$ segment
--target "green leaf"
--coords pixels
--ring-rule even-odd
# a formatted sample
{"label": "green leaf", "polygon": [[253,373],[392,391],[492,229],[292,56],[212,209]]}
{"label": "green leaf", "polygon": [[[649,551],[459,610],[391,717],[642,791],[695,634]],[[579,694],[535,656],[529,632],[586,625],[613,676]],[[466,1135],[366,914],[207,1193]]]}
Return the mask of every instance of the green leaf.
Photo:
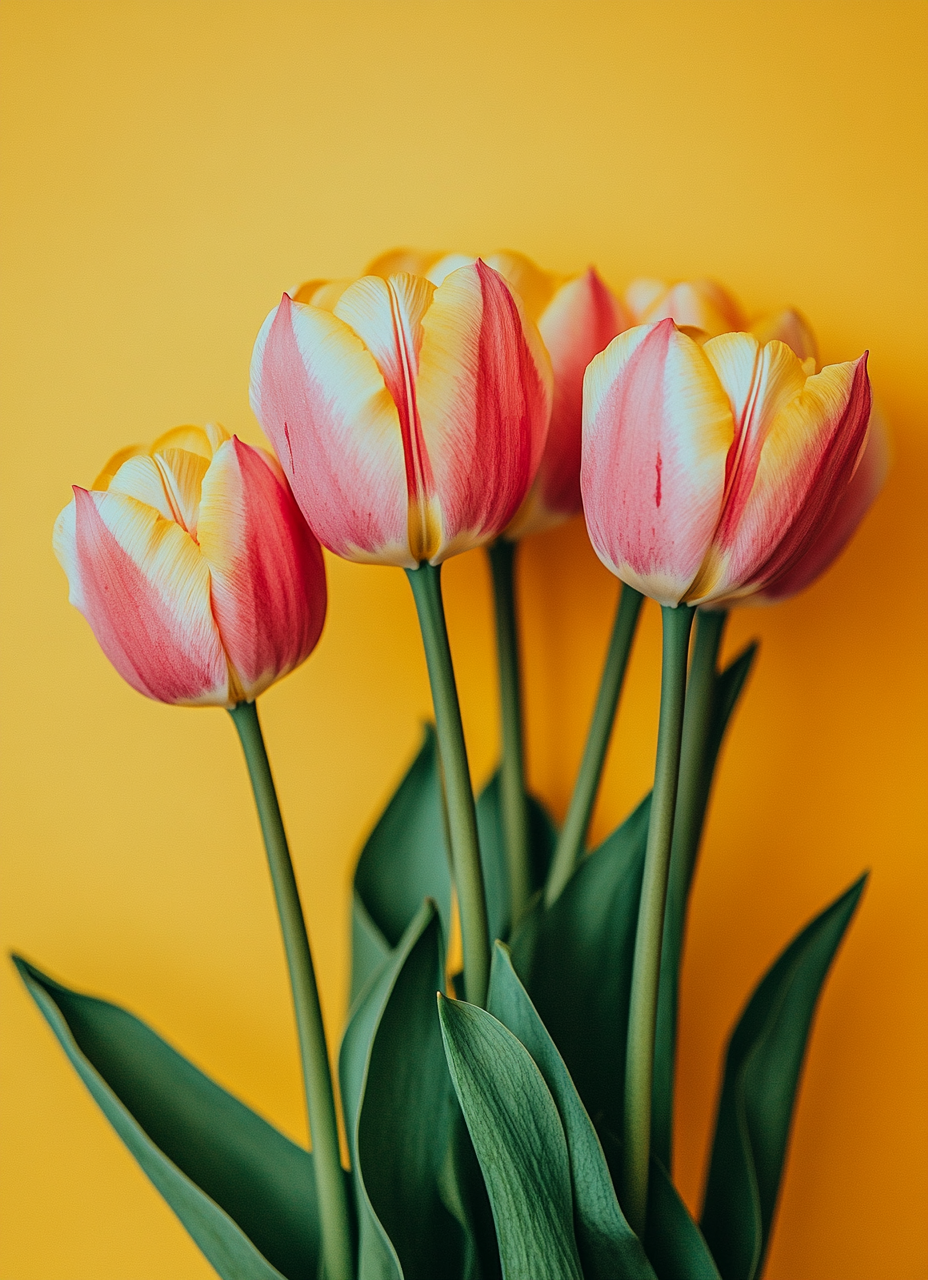
{"label": "green leaf", "polygon": [[580,864],[561,895],[547,912],[538,903],[512,941],[513,962],[544,1024],[558,1048],[589,1115],[601,1136],[606,1132],[621,1133],[627,1025],[631,974],[650,802],[647,796],[617,830]]}
{"label": "green leaf", "polygon": [[463,1244],[460,1227],[442,1203],[439,1185],[457,1107],[444,1054],[435,998],[444,983],[444,953],[439,919],[433,907],[426,923],[406,954],[379,1019],[369,1056],[357,1130],[358,1165],[369,1200],[392,1244],[406,1280],[451,1280],[460,1275]]}
{"label": "green leaf", "polygon": [[503,1275],[506,1280],[583,1280],[574,1235],[570,1171],[566,1139],[554,1100],[539,1070],[526,1049],[495,1017],[475,1006],[439,996],[439,1009],[446,1054],[454,1085],[487,1186],[496,1226]]}
{"label": "green leaf", "polygon": [[[664,921],[652,1096],[652,1150],[666,1168],[671,1166],[675,1070],[680,971],[688,905],[700,840],[690,849],[684,832],[678,829],[674,839]],[[698,830],[701,835],[718,757],[730,719],[752,668],[758,646],[752,642],[716,677],[713,712],[703,763]]]}
{"label": "green leaf", "polygon": [[426,897],[436,901],[446,938],[449,930],[451,906],[451,879],[440,772],[434,728],[426,724],[422,747],[365,844],[355,870],[350,1001],[352,1005],[374,972],[384,963],[390,951],[396,947]]}
{"label": "green leaf", "polygon": [[719,1273],[705,1240],[662,1164],[652,1156],[649,1174],[649,1191],[645,1248],[659,1280],[720,1280]]}
{"label": "green leaf", "polygon": [[762,1270],[779,1191],[795,1100],[811,1025],[821,990],[837,949],[855,911],[867,877],[863,876],[801,931],[770,968],[753,993],[729,1041],[701,1225],[724,1280],[755,1280]]}
{"label": "green leaf", "polygon": [[[489,932],[491,940],[508,938],[511,925],[511,909],[509,875],[506,856],[500,794],[500,773],[497,769],[477,799],[476,810],[481,857],[487,904]],[[529,827],[529,845],[531,880],[530,888],[533,893],[543,886],[555,846],[557,833],[550,815],[538,799],[530,795],[528,799]]]}
{"label": "green leaf", "polygon": [[513,969],[508,949],[497,941],[494,951],[487,1010],[514,1034],[531,1055],[551,1093],[561,1119],[567,1143],[573,1192],[575,1232],[585,1280],[656,1280],[640,1241],[628,1224],[618,1204],[602,1146],[561,1057]]}
{"label": "green leaf", "polygon": [[315,1181],[311,1156],[208,1078],[141,1021],[114,1004],[75,992],[57,983],[20,957],[13,960],[24,982],[85,1085],[127,1147],[223,1280],[304,1280],[315,1273],[319,1249]]}
{"label": "green leaf", "polygon": [[456,1111],[435,1008],[435,993],[444,983],[444,955],[440,922],[434,903],[427,901],[420,908],[386,966],[373,977],[355,1005],[341,1047],[339,1067],[343,1107],[351,1151],[359,1219],[359,1274],[362,1280],[414,1280],[460,1273],[448,1270],[461,1250],[460,1230],[440,1199],[439,1181]]}

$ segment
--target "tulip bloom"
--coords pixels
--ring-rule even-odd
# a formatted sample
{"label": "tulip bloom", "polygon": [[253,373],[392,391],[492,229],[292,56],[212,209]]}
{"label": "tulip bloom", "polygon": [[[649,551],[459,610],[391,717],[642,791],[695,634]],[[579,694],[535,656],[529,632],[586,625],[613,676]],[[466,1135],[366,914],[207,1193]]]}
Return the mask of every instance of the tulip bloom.
{"label": "tulip bloom", "polygon": [[725,604],[755,593],[772,599],[811,580],[803,567],[813,564],[818,540],[828,534],[834,547],[849,536],[848,519],[860,519],[862,503],[851,488],[866,441],[871,404],[865,357],[813,373],[814,361],[802,362],[786,344],[775,340],[763,346],[751,334],[727,333],[700,344],[667,320],[623,333],[591,365],[585,380],[582,491],[590,536],[598,555],[620,578],[664,604]]}
{"label": "tulip bloom", "polygon": [[412,567],[426,561],[432,563],[495,539],[511,520],[531,485],[543,452],[551,404],[551,368],[537,330],[502,277],[481,261],[453,270],[439,285],[407,272],[313,287],[311,304],[284,296],[262,326],[252,360],[252,403],[275,448],[304,515],[323,544],[347,559]]}
{"label": "tulip bloom", "polygon": [[326,584],[321,549],[305,523],[275,459],[212,425],[171,429],[149,449],[134,446],[114,455],[90,490],[74,486],[74,497],[55,522],[54,549],[69,579],[71,601],[87,619],[107,657],[130,685],[150,698],[173,704],[233,706],[252,699],[310,655],[320,636],[326,609]]}
{"label": "tulip bloom", "polygon": [[727,332],[750,331],[763,344],[775,339],[787,343],[801,360],[819,356],[814,333],[806,318],[793,307],[762,315],[749,323],[738,301],[722,286],[711,280],[682,281],[670,286],[662,281],[642,278],[635,281],[626,289],[625,302],[635,324],[655,323],[668,317],[681,327],[699,330],[710,338]]}
{"label": "tulip bloom", "polygon": [[[502,275],[522,299],[527,315],[536,323],[551,360],[553,375],[553,403],[547,443],[532,489],[506,531],[507,538],[518,538],[554,525],[582,511],[580,476],[583,375],[590,360],[607,346],[611,339],[634,323],[631,314],[592,268],[580,276],[568,278],[543,270],[523,254],[505,250],[488,255],[485,261]],[[374,261],[367,270],[374,275],[399,270],[413,270],[439,285],[456,268],[476,260],[460,253],[448,254],[425,253],[414,250],[395,250]],[[311,282],[317,288],[322,282]]]}

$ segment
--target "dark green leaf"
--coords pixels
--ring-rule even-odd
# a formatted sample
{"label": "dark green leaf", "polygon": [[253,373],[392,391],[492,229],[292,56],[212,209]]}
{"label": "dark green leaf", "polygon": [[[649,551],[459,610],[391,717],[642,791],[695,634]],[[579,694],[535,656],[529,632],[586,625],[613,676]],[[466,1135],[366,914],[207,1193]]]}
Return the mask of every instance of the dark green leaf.
{"label": "dark green leaf", "polygon": [[565,1135],[554,1100],[528,1051],[497,1019],[476,1006],[439,997],[439,1008],[447,1058],[454,1084],[485,1179],[495,1219],[503,1276],[508,1280],[583,1280],[574,1237],[570,1169]]}
{"label": "dark green leaf", "polygon": [[396,1251],[405,1280],[449,1280],[461,1274],[462,1236],[459,1226],[441,1201],[439,1185],[454,1118],[459,1114],[444,1053],[435,997],[444,984],[444,955],[440,922],[435,910],[408,951],[380,1016],[370,1052],[357,1130],[358,1164],[370,1203]]}
{"label": "dark green leaf", "polygon": [[660,1161],[652,1157],[649,1178],[649,1191],[645,1248],[659,1280],[720,1280],[719,1273],[705,1240]]}
{"label": "dark green leaf", "polygon": [[435,1007],[435,994],[445,979],[441,925],[433,902],[424,903],[386,965],[373,977],[354,1007],[340,1052],[341,1093],[354,1171],[359,1221],[359,1273],[362,1280],[409,1280],[447,1275],[461,1249],[460,1230],[441,1202],[439,1183],[455,1109]]}
{"label": "dark green leaf", "polygon": [[141,1021],[114,1004],[68,990],[16,956],[16,968],[76,1070],[111,1124],[223,1280],[304,1280],[315,1273],[318,1253],[318,1226],[312,1157],[198,1070]]}
{"label": "dark green leaf", "polygon": [[487,1010],[515,1035],[531,1055],[551,1093],[559,1113],[567,1143],[573,1191],[575,1232],[585,1280],[654,1280],[654,1273],[636,1236],[628,1224],[618,1204],[602,1146],[563,1061],[511,965],[509,951],[498,941],[494,950]]}
{"label": "dark green leaf", "polygon": [[663,935],[652,1096],[652,1150],[665,1167],[670,1167],[672,1154],[673,1105],[680,971],[688,905],[701,835],[718,757],[726,730],[755,659],[758,646],[754,642],[737,656],[715,679],[713,714],[704,756],[699,798],[693,828],[687,832],[678,822],[674,835]]}
{"label": "dark green leaf", "polygon": [[[490,938],[505,940],[509,937],[511,910],[509,876],[506,857],[500,798],[500,775],[497,769],[479,796],[476,807],[480,847],[487,905]],[[556,841],[556,828],[542,803],[533,796],[528,796],[531,886],[532,893],[544,884]]]}
{"label": "dark green leaf", "polygon": [[545,912],[538,903],[512,941],[513,962],[544,1024],[558,1048],[597,1131],[621,1133],[627,1021],[631,974],[650,801],[647,796],[626,821],[595,851],[582,862],[553,906]]}
{"label": "dark green leaf", "polygon": [[724,1280],[755,1280],[762,1270],[778,1196],[794,1106],[811,1024],[822,987],[838,947],[857,906],[866,879],[865,875],[805,927],[786,948],[755,989],[729,1041],[701,1225]]}
{"label": "dark green leaf", "polygon": [[400,939],[427,896],[437,903],[446,937],[450,923],[451,883],[441,780],[434,729],[426,724],[422,747],[367,841],[358,861],[354,879],[355,896],[352,941],[351,1005]]}

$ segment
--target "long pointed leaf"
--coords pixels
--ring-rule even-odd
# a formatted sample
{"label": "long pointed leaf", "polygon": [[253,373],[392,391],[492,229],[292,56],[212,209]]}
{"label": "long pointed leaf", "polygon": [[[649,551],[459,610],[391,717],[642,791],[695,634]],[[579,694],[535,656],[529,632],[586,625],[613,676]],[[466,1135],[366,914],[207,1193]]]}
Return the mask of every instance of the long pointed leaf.
{"label": "long pointed leaf", "polygon": [[539,903],[512,940],[513,962],[546,1028],[559,1049],[589,1115],[601,1136],[605,1132],[621,1133],[627,1022],[632,964],[650,803],[647,796],[625,822],[595,851],[582,862],[553,906],[545,912]]}
{"label": "long pointed leaf", "polygon": [[699,849],[699,842],[712,787],[715,768],[727,728],[751,670],[758,650],[755,642],[742,651],[716,678],[713,702],[713,712],[703,764],[699,816],[696,823],[695,840],[679,829],[675,832],[666,904],[662,948],[652,1096],[652,1150],[667,1169],[671,1168],[673,1116],[680,971],[689,898]]}
{"label": "long pointed leaf", "polygon": [[652,1157],[649,1175],[649,1193],[645,1248],[659,1280],[720,1280],[719,1272],[706,1242],[663,1166],[658,1160]]}
{"label": "long pointed leaf", "polygon": [[381,1013],[369,1056],[357,1130],[358,1164],[370,1202],[394,1248],[406,1280],[451,1280],[460,1275],[463,1246],[460,1227],[442,1203],[439,1185],[457,1106],[445,1057],[435,1000],[444,983],[444,954],[439,917],[434,911],[409,950]]}
{"label": "long pointed leaf", "polygon": [[[479,839],[487,905],[490,940],[508,939],[511,927],[511,910],[509,876],[505,847],[500,795],[500,774],[498,769],[482,791],[476,805]],[[552,820],[543,805],[536,797],[529,795],[527,799],[529,820],[530,891],[534,892],[544,885],[556,841],[556,830]]]}
{"label": "long pointed leaf", "polygon": [[795,1102],[811,1024],[823,984],[837,950],[857,906],[866,880],[865,875],[815,918],[794,939],[767,972],[752,995],[729,1041],[701,1225],[724,1280],[755,1280],[762,1270],[777,1202]]}
{"label": "long pointed leaf", "polygon": [[656,1280],[641,1244],[627,1222],[618,1203],[602,1146],[561,1057],[513,969],[508,950],[497,941],[494,951],[487,1010],[515,1035],[531,1055],[551,1093],[562,1122],[567,1143],[573,1191],[575,1229],[585,1280]]}
{"label": "long pointed leaf", "polygon": [[114,1004],[69,990],[18,956],[13,960],[26,986],[85,1085],[110,1123],[223,1280],[301,1280],[314,1274],[318,1255],[318,1224],[312,1156],[208,1078],[141,1021]]}
{"label": "long pointed leaf", "polygon": [[397,945],[426,897],[436,901],[446,936],[450,925],[451,881],[439,764],[434,729],[426,724],[420,750],[366,842],[355,871],[350,1002],[352,1006],[373,973]]}
{"label": "long pointed leaf", "polygon": [[483,1172],[494,1213],[504,1280],[583,1280],[574,1235],[570,1172],[566,1140],[555,1102],[529,1052],[497,1019],[474,1005],[439,997],[440,1017],[448,1063],[464,1116]]}

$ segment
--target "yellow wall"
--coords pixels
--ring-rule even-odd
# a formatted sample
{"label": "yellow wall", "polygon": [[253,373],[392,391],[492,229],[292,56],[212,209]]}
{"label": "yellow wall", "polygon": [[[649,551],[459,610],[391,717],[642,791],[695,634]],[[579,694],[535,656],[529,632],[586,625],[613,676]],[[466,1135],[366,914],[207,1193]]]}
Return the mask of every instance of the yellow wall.
{"label": "yellow wall", "polygon": [[[255,440],[245,385],[254,332],[283,287],[311,275],[346,275],[395,242],[482,249],[513,245],[564,271],[595,261],[616,286],[641,273],[720,276],[757,311],[791,300],[812,316],[828,360],[872,350],[872,375],[895,436],[896,463],[885,495],[841,565],[801,599],[733,622],[729,648],[760,634],[763,655],[727,750],[698,884],[684,986],[680,1176],[694,1200],[724,1034],[751,984],[794,929],[867,865],[875,874],[817,1021],[769,1275],[772,1280],[920,1280],[924,1275],[924,744],[925,180],[925,3],[708,0],[622,2],[182,0],[9,0],[3,5],[5,74],[4,549],[5,941],[71,982],[129,1004],[226,1084],[293,1134],[302,1133],[295,1045],[276,923],[237,744],[225,714],[158,707],[120,682],[74,609],[48,540],[70,482],[89,483],[111,450],[181,422],[214,419]],[[317,655],[263,700],[333,1032],[342,1019],[347,878],[359,841],[405,766],[430,703],[412,608],[401,572],[330,562],[331,616]],[[6,1152],[1,1280],[193,1280],[212,1273],[103,1121],[4,962]],[[616,589],[575,523],[525,547],[530,767],[535,787],[562,813],[578,758]],[[479,553],[448,566],[449,609],[475,774],[491,769],[497,736],[486,570]],[[648,785],[658,671],[657,616],[648,609],[595,827],[603,835]]]}

